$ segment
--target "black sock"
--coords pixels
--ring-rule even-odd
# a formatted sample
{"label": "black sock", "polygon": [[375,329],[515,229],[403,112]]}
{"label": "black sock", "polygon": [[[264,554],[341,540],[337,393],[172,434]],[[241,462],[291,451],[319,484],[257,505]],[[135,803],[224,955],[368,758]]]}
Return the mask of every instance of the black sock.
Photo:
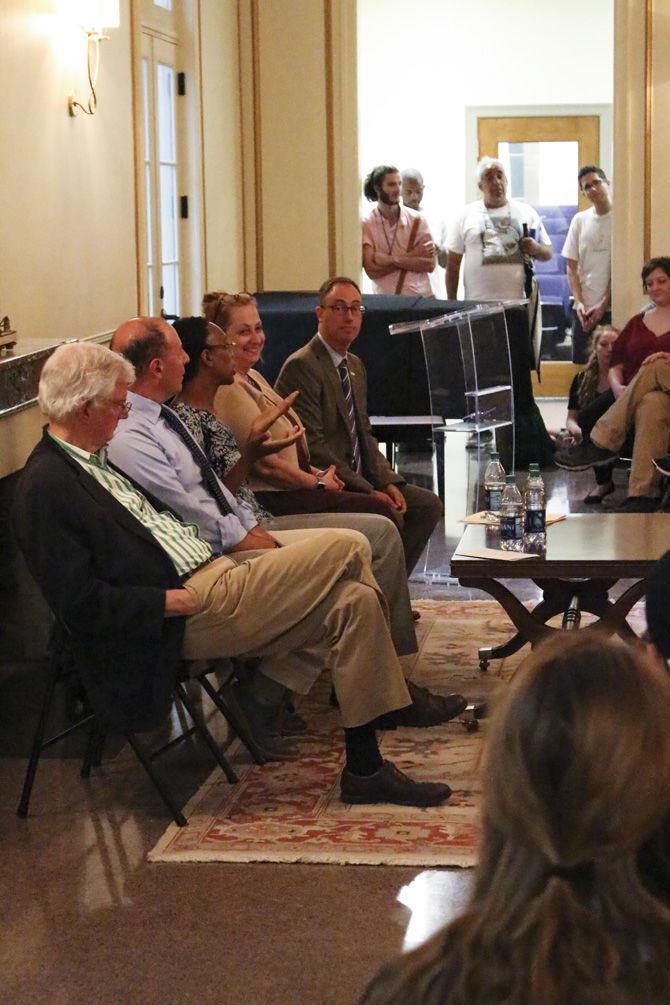
{"label": "black sock", "polygon": [[383,761],[377,742],[375,729],[372,723],[368,723],[362,726],[344,729],[346,754],[346,769],[354,775],[365,776],[372,775],[382,767]]}

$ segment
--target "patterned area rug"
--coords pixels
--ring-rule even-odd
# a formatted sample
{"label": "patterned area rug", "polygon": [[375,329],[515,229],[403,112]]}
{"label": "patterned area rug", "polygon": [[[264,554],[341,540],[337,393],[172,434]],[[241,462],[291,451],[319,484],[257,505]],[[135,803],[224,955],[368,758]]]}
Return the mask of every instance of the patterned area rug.
{"label": "patterned area rug", "polygon": [[[230,753],[240,780],[237,785],[228,785],[217,768],[186,807],[187,827],[170,826],[148,857],[151,862],[225,861],[230,862],[297,862],[469,867],[476,863],[480,790],[478,771],[486,730],[485,720],[476,733],[469,733],[457,722],[430,729],[401,729],[379,734],[383,755],[417,780],[447,780],[454,793],[445,806],[423,809],[389,806],[346,806],[339,801],[339,779],[344,760],[339,714],[328,703],[329,681],[323,678],[299,706],[311,729],[300,738],[301,755],[296,761],[257,766],[245,759],[241,749],[232,747]],[[494,661],[486,675],[478,672],[478,645],[496,645],[510,637],[512,625],[495,601],[420,601],[413,605],[421,611],[418,655],[405,660],[406,675],[438,692],[461,691],[470,699],[492,701],[528,653],[528,647],[506,661]]]}

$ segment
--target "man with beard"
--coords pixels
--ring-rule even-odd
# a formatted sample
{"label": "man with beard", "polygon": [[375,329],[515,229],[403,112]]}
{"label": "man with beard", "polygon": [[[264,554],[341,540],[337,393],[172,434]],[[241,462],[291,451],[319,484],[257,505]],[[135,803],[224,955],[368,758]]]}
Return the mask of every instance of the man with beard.
{"label": "man with beard", "polygon": [[447,274],[447,299],[457,299],[461,265],[464,258],[464,299],[478,301],[519,299],[525,296],[527,258],[548,261],[554,256],[551,242],[537,213],[529,204],[507,199],[508,182],[503,165],[498,159],[483,157],[477,166],[476,179],[483,198],[466,206],[451,228],[448,241]]}
{"label": "man with beard", "polygon": [[364,181],[364,196],[375,205],[362,222],[363,246],[363,265],[366,273],[373,282],[375,293],[433,296],[428,274],[435,268],[435,249],[428,225],[420,213],[401,204],[401,177],[396,167],[384,165],[373,169]]}

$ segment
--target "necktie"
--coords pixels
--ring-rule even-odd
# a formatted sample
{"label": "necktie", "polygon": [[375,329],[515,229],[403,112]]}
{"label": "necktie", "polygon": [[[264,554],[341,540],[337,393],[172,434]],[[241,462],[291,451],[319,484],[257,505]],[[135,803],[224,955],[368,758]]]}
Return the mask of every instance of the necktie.
{"label": "necktie", "polygon": [[204,452],[188,429],[168,406],[162,405],[160,411],[161,416],[169,427],[179,436],[189,450],[202,475],[203,480],[224,516],[232,513],[232,509],[225,497],[218,480]]}
{"label": "necktie", "polygon": [[339,365],[338,369],[347,406],[351,439],[354,464],[353,465],[355,471],[359,472],[361,468],[361,458],[359,441],[357,432],[355,412],[349,373],[346,360],[344,358]]}

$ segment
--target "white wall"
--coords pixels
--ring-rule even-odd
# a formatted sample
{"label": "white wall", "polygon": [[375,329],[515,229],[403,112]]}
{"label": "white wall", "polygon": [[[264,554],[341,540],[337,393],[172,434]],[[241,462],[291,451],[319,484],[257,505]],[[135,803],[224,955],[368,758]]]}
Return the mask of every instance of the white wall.
{"label": "white wall", "polygon": [[359,0],[359,158],[361,178],[376,164],[389,163],[399,167],[418,166],[426,182],[424,207],[429,216],[454,216],[465,201],[477,197],[472,177],[475,164],[466,136],[466,107],[479,106],[585,105],[611,104],[613,88],[613,0],[561,0],[560,5],[530,0],[368,0]]}

